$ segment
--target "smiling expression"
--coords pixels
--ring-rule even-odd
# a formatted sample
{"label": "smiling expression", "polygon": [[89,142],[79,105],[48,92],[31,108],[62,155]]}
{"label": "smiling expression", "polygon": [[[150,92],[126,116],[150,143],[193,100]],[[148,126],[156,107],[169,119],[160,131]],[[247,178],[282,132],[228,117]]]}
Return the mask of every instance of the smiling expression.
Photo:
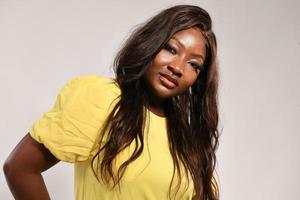
{"label": "smiling expression", "polygon": [[151,66],[147,70],[144,77],[146,81],[148,87],[153,98],[157,100],[163,100],[170,97],[179,95],[185,92],[196,80],[199,74],[202,70],[205,57],[205,40],[202,34],[198,28],[191,28],[177,32],[159,52],[155,57]]}

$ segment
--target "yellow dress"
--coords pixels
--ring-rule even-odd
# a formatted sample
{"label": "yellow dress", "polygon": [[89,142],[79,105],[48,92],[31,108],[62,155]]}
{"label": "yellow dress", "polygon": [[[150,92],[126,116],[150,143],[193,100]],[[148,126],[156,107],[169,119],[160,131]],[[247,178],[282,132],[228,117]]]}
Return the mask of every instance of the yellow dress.
{"label": "yellow dress", "polygon": [[[120,183],[120,188],[116,187],[111,189],[104,184],[100,178],[99,182],[94,175],[91,166],[91,160],[99,147],[98,143],[103,123],[118,99],[120,92],[119,88],[112,79],[108,79],[95,75],[78,77],[68,82],[62,89],[57,97],[54,107],[35,122],[29,130],[31,136],[37,141],[45,146],[57,159],[75,164],[75,186],[74,191],[76,200],[161,200],[168,199],[168,194],[173,172],[173,164],[171,155],[168,146],[168,141],[166,127],[166,119],[158,116],[148,111],[144,136],[144,150],[140,157],[128,166]],[[176,196],[176,199],[192,199],[193,191],[193,185],[190,177],[184,175],[180,189]],[[116,166],[120,166],[122,162],[128,159],[131,154],[134,144],[132,143],[129,147],[122,151],[118,156],[116,162]],[[176,185],[176,176],[174,185]]]}

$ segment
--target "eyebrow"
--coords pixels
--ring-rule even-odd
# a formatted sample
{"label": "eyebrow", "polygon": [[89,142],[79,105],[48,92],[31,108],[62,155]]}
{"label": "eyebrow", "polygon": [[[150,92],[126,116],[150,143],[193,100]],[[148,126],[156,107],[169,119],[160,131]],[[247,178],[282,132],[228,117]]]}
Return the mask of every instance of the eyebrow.
{"label": "eyebrow", "polygon": [[[203,55],[196,53],[192,53],[191,55],[196,57],[200,57],[203,61],[205,60]],[[185,46],[174,36],[170,38],[173,39],[177,41],[179,45],[183,48],[185,48]]]}

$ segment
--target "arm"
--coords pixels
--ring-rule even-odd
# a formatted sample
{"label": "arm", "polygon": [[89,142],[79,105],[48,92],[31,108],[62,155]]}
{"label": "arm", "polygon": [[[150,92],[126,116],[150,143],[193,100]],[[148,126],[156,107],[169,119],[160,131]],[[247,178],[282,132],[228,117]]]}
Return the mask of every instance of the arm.
{"label": "arm", "polygon": [[4,173],[9,187],[15,199],[25,200],[26,199],[34,200],[39,199],[44,199],[42,200],[50,199],[48,192],[41,173],[54,165],[60,161],[54,157],[43,145],[35,141],[28,133],[17,145],[14,149],[10,154],[6,160],[3,167]]}

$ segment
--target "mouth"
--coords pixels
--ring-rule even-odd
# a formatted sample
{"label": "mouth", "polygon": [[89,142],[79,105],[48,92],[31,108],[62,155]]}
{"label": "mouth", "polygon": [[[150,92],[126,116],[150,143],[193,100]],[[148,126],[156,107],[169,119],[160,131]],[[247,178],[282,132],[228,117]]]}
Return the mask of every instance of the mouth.
{"label": "mouth", "polygon": [[164,73],[159,73],[160,76],[160,80],[163,85],[170,89],[172,89],[176,87],[177,85],[178,87],[178,81],[176,79],[169,75]]}

